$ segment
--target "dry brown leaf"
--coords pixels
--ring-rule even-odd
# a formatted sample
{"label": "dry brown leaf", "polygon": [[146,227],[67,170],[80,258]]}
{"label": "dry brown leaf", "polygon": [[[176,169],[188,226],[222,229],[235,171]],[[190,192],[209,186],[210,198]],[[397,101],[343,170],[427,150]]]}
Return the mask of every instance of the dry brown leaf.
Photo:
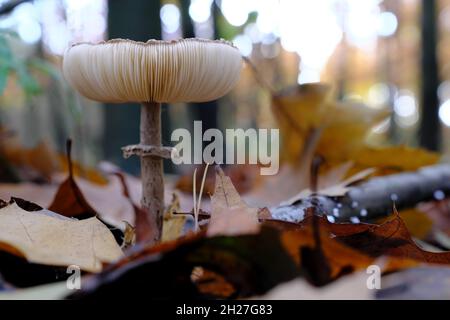
{"label": "dry brown leaf", "polygon": [[53,174],[61,169],[58,159],[58,154],[51,148],[47,142],[43,141],[32,148],[26,148],[14,139],[7,139],[3,141],[2,150],[1,150],[6,159],[16,167],[24,167],[33,170],[42,176],[47,180],[50,180]]}
{"label": "dry brown leaf", "polygon": [[14,254],[18,251],[30,262],[56,266],[78,265],[83,271],[98,272],[102,270],[102,264],[114,261],[122,256],[122,252],[108,228],[95,217],[83,220],[70,219],[47,210],[29,212],[22,209],[15,202],[0,210],[0,249],[7,250],[11,247],[17,250]]}
{"label": "dry brown leaf", "polygon": [[318,193],[324,195],[331,197],[336,197],[343,196],[349,191],[349,186],[360,181],[365,179],[376,171],[374,168],[368,168],[357,173],[346,179],[345,180],[334,185],[332,185],[319,189]]}
{"label": "dry brown leaf", "polygon": [[225,299],[231,296],[236,292],[235,288],[221,275],[213,271],[200,267],[196,267],[192,272],[191,279],[196,285],[198,289],[202,294],[206,295],[213,296],[220,299]]}
{"label": "dry brown leaf", "polygon": [[[109,178],[109,183],[105,186],[95,184],[82,178],[76,178],[76,182],[86,200],[105,222],[121,229],[125,229],[124,220],[135,226],[135,214],[133,206],[127,198],[122,194],[122,185],[118,176],[112,175]],[[51,203],[57,191],[58,186],[55,184],[46,184],[22,183],[18,184],[8,183],[0,183],[0,199],[8,199],[12,197],[16,197],[26,199],[47,208]],[[141,180],[128,174],[124,174],[125,179],[132,199],[134,203],[139,203],[141,195]],[[184,194],[180,194],[181,211],[185,212],[192,207],[192,198]],[[170,179],[166,179],[165,194],[171,194],[174,192],[173,185]],[[209,199],[205,199],[203,206],[209,209]],[[170,197],[165,197],[166,205],[170,205]],[[55,180],[61,181],[63,177],[59,177]]]}
{"label": "dry brown leaf", "polygon": [[264,181],[248,193],[243,196],[249,205],[256,206],[274,206],[278,205],[287,199],[296,195],[300,191],[308,187],[309,179],[308,168],[305,166],[298,169],[288,164],[282,166],[277,174],[273,176],[268,176],[264,178]]}
{"label": "dry brown leaf", "polygon": [[60,185],[52,203],[49,207],[49,210],[67,217],[75,217],[80,219],[93,217],[97,216],[97,213],[86,200],[83,194],[76,183],[73,174],[73,164],[71,158],[71,140],[67,140],[67,147],[68,178]]}
{"label": "dry brown leaf", "polygon": [[[135,227],[133,227],[133,232],[135,236],[135,240],[139,243],[149,241],[153,238],[152,230],[155,230],[151,225],[147,212],[139,205],[135,203],[130,192],[129,186],[126,180],[125,174],[119,171],[114,171],[113,174],[118,177],[122,187],[122,194],[133,208],[134,215]],[[126,222],[127,229],[129,229],[129,222]]]}
{"label": "dry brown leaf", "polygon": [[[286,249],[297,263],[303,264],[300,248],[320,249],[323,253],[325,261],[329,264],[330,272],[328,276],[330,281],[340,276],[345,272],[365,269],[368,266],[373,263],[374,259],[365,254],[358,251],[337,241],[329,235],[329,233],[324,230],[320,231],[321,248],[317,248],[313,229],[311,223],[306,223],[301,226],[303,227],[296,230],[288,230],[282,233],[281,238]],[[316,269],[326,267],[322,265],[317,265],[315,271]]]}
{"label": "dry brown leaf", "polygon": [[[338,197],[343,196],[349,191],[349,186],[353,184],[366,178],[375,172],[375,169],[369,168],[359,172],[348,178],[342,181],[337,182],[336,184],[324,185],[325,183],[319,184],[319,190],[315,193],[322,195],[332,197]],[[301,192],[288,200],[281,203],[281,205],[288,205],[292,204],[297,201],[304,199],[312,195],[313,193],[310,189],[306,189]],[[319,177],[319,182],[328,180],[321,178],[323,176]],[[325,178],[327,175],[325,173]]]}
{"label": "dry brown leaf", "polygon": [[[238,192],[242,194],[252,189],[255,183],[259,178],[260,165],[255,165],[246,164],[242,165],[230,165],[224,168],[225,175],[229,176]],[[192,194],[193,186],[193,173],[196,168],[197,170],[196,185],[200,186],[202,182],[202,179],[206,165],[197,166],[197,167],[178,178],[175,184],[175,188],[190,195]],[[215,176],[213,171],[208,171],[206,177],[204,188],[204,194],[213,194],[215,185]]]}
{"label": "dry brown leaf", "polygon": [[[27,181],[33,178],[38,178],[42,177],[47,181],[53,181],[55,175],[62,173],[67,172],[69,166],[66,156],[58,153],[48,142],[42,141],[32,148],[28,148],[22,145],[15,136],[2,140],[1,151],[6,160],[11,163],[19,172],[23,168],[35,172],[31,177],[29,172],[21,178]],[[102,185],[106,185],[108,181],[98,170],[84,166],[73,160],[73,172],[74,176],[81,177],[95,184]]]}
{"label": "dry brown leaf", "polygon": [[243,201],[232,183],[230,178],[226,176],[220,167],[216,167],[216,178],[214,195],[211,198],[211,206],[212,208],[210,221],[208,227],[207,236],[228,235],[253,234],[258,232],[260,228],[260,225],[258,221],[258,215],[259,209],[250,207]]}
{"label": "dry brown leaf", "polygon": [[[88,167],[82,165],[76,161],[72,161],[72,168],[74,177],[79,177],[94,184],[95,185],[106,186],[109,182],[107,178],[98,170],[94,168]],[[67,173],[69,170],[69,165],[66,156],[61,154],[57,156],[63,172]]]}
{"label": "dry brown leaf", "polygon": [[[394,216],[387,221],[379,225],[363,223],[358,224],[346,223],[331,223],[324,217],[320,217],[320,225],[322,230],[326,230],[333,235],[334,239],[354,249],[364,253],[369,256],[374,257],[387,256],[402,259],[435,264],[450,264],[450,252],[432,252],[424,250],[414,241],[404,222],[394,207]],[[308,225],[312,217],[306,217],[301,223],[301,225]],[[407,265],[411,263],[408,260]]]}
{"label": "dry brown leaf", "polygon": [[[424,212],[416,208],[412,208],[414,209],[409,209],[400,211],[399,214],[410,234],[414,237],[420,239],[425,239],[429,234],[432,230],[433,226],[433,222],[431,218]],[[390,217],[386,217],[386,218],[378,220],[377,223],[381,224],[391,219]]]}
{"label": "dry brown leaf", "polygon": [[56,194],[51,204],[48,209],[64,216],[69,217],[73,217],[82,219],[89,217],[93,217],[97,215],[97,212],[90,205],[86,200],[83,194],[76,183],[71,173],[70,173],[68,178],[60,185]]}

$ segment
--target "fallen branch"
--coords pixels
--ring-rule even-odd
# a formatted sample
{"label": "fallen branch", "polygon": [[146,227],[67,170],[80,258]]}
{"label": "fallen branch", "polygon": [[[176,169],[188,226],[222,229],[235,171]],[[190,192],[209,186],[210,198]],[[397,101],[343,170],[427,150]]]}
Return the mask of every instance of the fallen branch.
{"label": "fallen branch", "polygon": [[295,222],[301,221],[307,209],[313,207],[317,213],[327,215],[330,220],[338,222],[353,221],[368,221],[391,214],[394,203],[399,210],[413,207],[421,202],[441,200],[450,195],[450,164],[442,164],[422,168],[415,172],[400,173],[387,176],[373,178],[350,189],[344,197],[329,197],[318,194],[303,199],[293,204],[270,208],[273,219]]}

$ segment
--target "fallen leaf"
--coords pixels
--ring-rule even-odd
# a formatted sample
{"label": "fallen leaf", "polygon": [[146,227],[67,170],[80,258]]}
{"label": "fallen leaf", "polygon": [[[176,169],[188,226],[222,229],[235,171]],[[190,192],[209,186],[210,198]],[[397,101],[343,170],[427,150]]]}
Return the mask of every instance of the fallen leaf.
{"label": "fallen leaf", "polygon": [[423,266],[406,270],[383,277],[382,276],[381,289],[376,291],[376,299],[382,299],[407,300],[439,299],[437,300],[450,299],[450,268],[441,266]]}
{"label": "fallen leaf", "polygon": [[[364,145],[366,136],[370,128],[387,117],[389,113],[385,110],[376,110],[363,105],[350,102],[341,103],[333,101],[330,97],[330,87],[320,83],[300,85],[281,92],[273,97],[273,111],[279,124],[282,141],[283,159],[293,164],[299,163],[307,134],[315,130],[322,130],[321,136],[318,142],[317,151],[327,162],[337,163],[350,160],[353,153]],[[335,152],[338,145],[340,152]]]}
{"label": "fallen leaf", "polygon": [[[330,235],[327,229],[323,228],[324,221],[319,220],[319,224],[318,233],[314,230],[312,216],[308,216],[303,223],[299,224],[278,221],[274,220],[265,222],[270,225],[283,230],[281,236],[282,242],[285,248],[297,264],[301,265],[308,280],[315,285],[324,285],[348,273],[365,268],[373,262],[374,258],[369,256],[339,242]],[[318,219],[322,218],[317,216]]]}
{"label": "fallen leaf", "polygon": [[[245,165],[230,165],[224,168],[225,174],[230,177],[234,185],[239,193],[245,193],[251,190],[259,178],[260,167],[257,165],[243,164]],[[178,178],[175,184],[175,188],[186,193],[191,194],[193,189],[193,179],[192,179],[194,170],[192,170]],[[215,176],[213,172],[209,171],[206,176],[204,187],[204,194],[214,194],[215,182]],[[196,185],[201,185],[203,175],[206,165],[202,165],[196,168],[198,169],[196,180]]]}
{"label": "fallen leaf", "polygon": [[[123,220],[135,226],[135,211],[130,201],[123,194],[123,187],[118,176],[111,174],[108,178],[108,184],[104,186],[95,184],[80,177],[74,178],[76,184],[89,205],[105,222],[122,230],[126,229]],[[0,183],[0,198],[4,198],[17,197],[29,200],[43,207],[48,208],[52,203],[58,190],[57,181],[63,183],[67,178],[67,176],[58,176],[52,184],[19,183]],[[123,173],[133,203],[139,203],[141,195],[141,182],[139,178]],[[185,212],[192,207],[192,198],[184,194],[179,194],[181,211]],[[171,195],[174,191],[173,186],[170,176],[166,178],[165,193]],[[204,199],[203,204],[205,208],[209,207],[209,199]],[[170,197],[165,197],[166,206],[170,205]]]}
{"label": "fallen leaf", "polygon": [[121,248],[125,250],[126,249],[134,245],[136,241],[136,234],[135,227],[134,227],[130,224],[127,222],[125,222],[126,228],[125,226],[123,241]]}
{"label": "fallen leaf", "polygon": [[[152,289],[145,294],[149,299],[154,298],[160,299],[205,297],[192,279],[192,271],[199,267],[212,271],[220,276],[236,290],[232,297],[246,297],[257,294],[262,294],[279,283],[290,280],[299,275],[299,269],[284,249],[280,241],[280,231],[268,226],[262,228],[258,234],[231,236],[204,237],[202,232],[190,235],[184,238],[154,246],[142,248],[105,269],[103,273],[87,277],[81,290],[75,293],[71,298],[93,299],[113,297],[127,291],[127,298],[139,297],[142,288],[148,288],[148,283],[152,283]],[[211,291],[207,290],[207,297],[211,297]]]}
{"label": "fallen leaf", "polygon": [[196,267],[192,272],[191,280],[192,279],[201,294],[212,297],[222,299],[232,298],[236,291],[232,284],[231,284],[221,275],[213,271],[205,269],[201,267]]}
{"label": "fallen leaf", "polygon": [[[420,239],[425,239],[429,235],[433,228],[433,222],[426,213],[422,211],[417,208],[402,210],[399,213],[400,217],[405,225],[411,236]],[[390,216],[376,221],[380,224],[391,219]]]}
{"label": "fallen leaf", "polygon": [[187,214],[175,214],[175,212],[180,212],[180,203],[179,196],[175,193],[173,193],[172,198],[172,202],[166,210],[163,221],[162,241],[169,241],[174,240],[181,237],[184,233],[184,231],[187,221],[191,221],[192,223],[192,218]]}
{"label": "fallen leaf", "polygon": [[[336,184],[333,184],[326,180],[325,181],[331,184],[327,185],[322,182],[319,186],[318,190],[315,194],[331,197],[340,197],[345,195],[349,190],[349,186],[366,178],[375,172],[374,168],[369,168],[355,174],[352,176],[342,181],[336,182]],[[279,205],[290,205],[298,201],[306,198],[314,194],[310,189],[306,189],[286,201],[284,201]],[[319,182],[325,180],[319,176]],[[340,167],[336,168],[340,170]],[[333,170],[330,172],[333,173]]]}
{"label": "fallen leaf", "polygon": [[248,193],[243,196],[249,205],[256,206],[276,206],[288,199],[295,196],[300,191],[308,188],[309,180],[309,168],[301,167],[305,169],[298,169],[290,164],[286,164],[281,167],[276,175],[264,177],[264,180]]}
{"label": "fallen leaf", "polygon": [[[118,177],[120,182],[122,186],[122,193],[124,197],[128,200],[130,204],[133,208],[134,214],[135,227],[133,227],[133,231],[137,242],[145,242],[150,240],[154,237],[151,232],[155,229],[150,225],[151,223],[148,218],[147,212],[141,207],[134,202],[130,193],[129,188],[126,181],[125,175],[118,171],[113,173]],[[126,222],[127,228],[130,223]]]}
{"label": "fallen leaf", "polygon": [[97,168],[92,168],[84,166],[77,161],[71,160],[70,166],[66,155],[59,154],[58,159],[63,173],[68,173],[70,168],[72,170],[72,174],[74,177],[81,178],[95,185],[102,186],[106,186],[109,182],[109,181],[102,172],[96,169]]}
{"label": "fallen leaf", "polygon": [[243,201],[232,183],[230,178],[226,176],[220,167],[216,166],[216,176],[215,191],[211,198],[211,215],[207,231],[207,236],[228,235],[251,234],[257,233],[259,229],[258,215],[259,209],[250,207]]}
{"label": "fallen leaf", "polygon": [[68,177],[60,186],[51,204],[48,209],[68,217],[75,217],[81,219],[93,217],[97,216],[97,212],[89,205],[75,181],[73,175],[71,156],[71,143],[69,139],[67,143],[67,159],[69,168],[68,171]]}
{"label": "fallen leaf", "polygon": [[372,257],[379,257],[382,255],[390,256],[429,263],[440,264],[450,264],[450,252],[429,252],[422,249],[414,242],[405,224],[395,209],[394,211],[395,215],[392,219],[379,225],[362,223],[360,224],[335,224],[328,222],[326,218],[321,218],[321,226],[325,228],[335,236],[337,240]]}
{"label": "fallen leaf", "polygon": [[24,257],[30,262],[56,266],[78,265],[82,270],[93,272],[101,271],[103,263],[111,262],[121,257],[122,253],[113,236],[106,226],[95,217],[83,220],[70,219],[45,209],[31,212],[23,210],[14,202],[0,210],[0,249]]}
{"label": "fallen leaf", "polygon": [[51,148],[47,142],[43,141],[39,143],[33,148],[25,148],[15,139],[4,139],[1,147],[1,151],[7,161],[13,164],[14,166],[21,174],[21,179],[35,179],[39,180],[41,176],[45,181],[50,181],[53,174],[59,170],[60,170],[60,166],[57,153]]}
{"label": "fallen leaf", "polygon": [[[435,164],[440,158],[439,154],[425,150],[403,146],[394,146],[376,147],[366,144],[366,138],[370,129],[387,117],[389,113],[385,110],[378,110],[353,102],[337,102],[332,100],[329,86],[320,83],[301,85],[291,88],[273,96],[273,112],[279,124],[283,151],[281,155],[283,160],[295,166],[300,166],[303,152],[310,136],[315,133],[319,135],[314,152],[324,158],[324,164],[320,169],[321,174],[347,161],[351,161],[355,164],[348,173],[350,176],[367,168],[373,168],[377,169],[376,175],[384,175],[404,171],[411,171],[427,165]],[[300,192],[303,188],[295,191]]]}
{"label": "fallen leaf", "polygon": [[350,275],[346,275],[325,287],[316,288],[303,279],[299,278],[290,281],[279,285],[272,289],[264,295],[256,297],[253,299],[262,300],[369,300],[374,299],[374,295],[373,291],[369,290],[367,286],[368,273],[361,271]]}
{"label": "fallen leaf", "polygon": [[351,158],[354,163],[354,170],[359,170],[370,167],[377,168],[377,175],[383,175],[396,173],[404,171],[414,171],[424,166],[432,165],[438,163],[440,156],[438,153],[433,152],[422,149],[403,146],[373,147],[366,146],[353,154]]}
{"label": "fallen leaf", "polygon": [[349,186],[361,181],[365,179],[376,171],[374,168],[369,168],[364,170],[363,170],[342,181],[337,183],[338,184],[328,186],[321,189],[316,193],[324,195],[331,197],[338,197],[343,196],[349,191]]}
{"label": "fallen leaf", "polygon": [[[68,171],[69,165],[66,156],[58,153],[54,149],[47,141],[42,141],[31,148],[24,147],[14,134],[13,136],[1,140],[0,151],[2,155],[18,172],[22,181],[43,181],[48,182],[53,181],[54,176]],[[100,185],[106,185],[108,181],[99,171],[82,165],[76,161],[72,161],[73,176],[81,177],[93,183]]]}
{"label": "fallen leaf", "polygon": [[61,300],[71,293],[71,290],[67,288],[67,281],[61,281],[59,282],[36,286],[31,288],[14,290],[6,291],[0,291],[0,300]]}

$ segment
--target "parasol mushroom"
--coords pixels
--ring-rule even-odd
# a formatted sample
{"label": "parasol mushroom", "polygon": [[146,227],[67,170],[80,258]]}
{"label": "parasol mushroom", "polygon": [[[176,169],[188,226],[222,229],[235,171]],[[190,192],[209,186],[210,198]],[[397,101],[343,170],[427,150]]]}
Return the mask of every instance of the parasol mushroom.
{"label": "parasol mushroom", "polygon": [[242,63],[241,56],[237,48],[230,43],[223,40],[185,39],[174,41],[150,40],[144,43],[130,40],[115,39],[97,44],[82,43],[74,45],[66,50],[63,61],[63,73],[67,81],[81,94],[87,98],[101,102],[117,103],[134,102],[141,103],[140,144],[123,147],[124,157],[135,155],[141,156],[142,199],[141,206],[146,211],[151,230],[151,242],[155,243],[159,241],[161,236],[164,205],[163,158],[170,158],[174,149],[161,145],[161,103],[190,102],[204,102],[218,99],[230,91],[238,80]]}

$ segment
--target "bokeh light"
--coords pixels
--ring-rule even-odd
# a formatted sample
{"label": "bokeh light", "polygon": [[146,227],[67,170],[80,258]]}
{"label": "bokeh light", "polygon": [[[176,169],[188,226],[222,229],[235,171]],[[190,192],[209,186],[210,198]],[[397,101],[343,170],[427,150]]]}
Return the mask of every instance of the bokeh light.
{"label": "bokeh light", "polygon": [[439,111],[439,117],[442,122],[443,123],[447,126],[450,127],[450,100],[447,100],[440,106]]}
{"label": "bokeh light", "polygon": [[369,107],[376,108],[382,108],[386,106],[389,102],[390,94],[390,89],[388,84],[384,83],[377,83],[373,85],[369,89],[368,93],[368,97]]}
{"label": "bokeh light", "polygon": [[253,47],[251,39],[248,36],[244,35],[239,35],[235,37],[232,42],[240,51],[243,56],[250,56],[252,52],[252,47]]}
{"label": "bokeh light", "polygon": [[193,20],[198,23],[202,23],[208,21],[211,15],[211,7],[213,0],[191,0],[191,2],[189,8],[189,14],[192,19]]}
{"label": "bokeh light", "polygon": [[401,127],[407,127],[415,125],[419,119],[418,110],[416,99],[413,93],[407,90],[403,90],[399,92],[398,96],[395,100],[394,104],[395,120],[397,124]]}
{"label": "bokeh light", "polygon": [[242,26],[247,22],[249,14],[252,10],[253,5],[252,7],[253,1],[231,0],[221,0],[221,10],[223,14],[229,23],[234,26]]}
{"label": "bokeh light", "polygon": [[398,21],[396,15],[391,12],[384,12],[380,14],[379,18],[378,35],[383,37],[387,37],[391,36],[396,32],[398,25]]}
{"label": "bokeh light", "polygon": [[166,4],[161,7],[160,12],[160,16],[162,23],[163,31],[167,32],[168,33],[173,33],[177,31],[179,29],[180,25],[180,18],[181,16],[179,8],[176,5],[172,4]]}

